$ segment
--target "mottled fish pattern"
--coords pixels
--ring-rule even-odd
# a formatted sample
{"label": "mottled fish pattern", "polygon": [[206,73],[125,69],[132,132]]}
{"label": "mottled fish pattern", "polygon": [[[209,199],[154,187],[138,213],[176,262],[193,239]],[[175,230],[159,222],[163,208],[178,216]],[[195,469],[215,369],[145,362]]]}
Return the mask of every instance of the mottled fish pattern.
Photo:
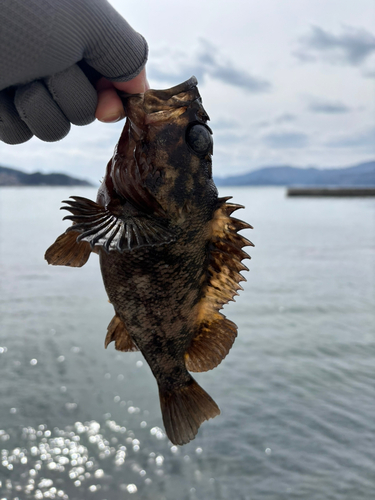
{"label": "mottled fish pattern", "polygon": [[227,202],[230,198],[219,198],[212,176],[212,133],[207,124],[209,118],[202,105],[196,79],[192,78],[169,90],[148,90],[142,95],[122,95],[127,117],[125,126],[98,193],[96,202],[80,197],[71,197],[62,208],[70,212],[65,218],[73,223],[47,251],[45,257],[49,264],[79,267],[85,264],[92,252],[98,253],[104,285],[116,313],[108,327],[105,346],[112,342],[119,351],[141,351],[157,380],[164,426],[171,443],[182,445],[194,438],[202,422],[218,415],[220,411],[213,399],[196,383],[189,371],[202,372],[216,367],[228,353],[237,335],[237,327],[220,312],[221,308],[236,295],[244,278],[239,272],[247,269],[241,260],[249,258],[242,248],[253,244],[237,232],[252,227],[230,215],[241,206]]}

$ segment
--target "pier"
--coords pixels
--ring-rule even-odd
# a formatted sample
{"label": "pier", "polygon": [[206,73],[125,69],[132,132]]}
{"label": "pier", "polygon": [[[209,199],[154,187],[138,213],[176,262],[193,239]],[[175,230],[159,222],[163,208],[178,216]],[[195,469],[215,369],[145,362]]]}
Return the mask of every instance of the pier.
{"label": "pier", "polygon": [[338,187],[316,188],[312,188],[308,187],[304,188],[295,187],[291,187],[287,189],[287,196],[290,197],[294,196],[313,197],[364,197],[375,196],[375,187],[360,187],[356,188],[352,187],[344,188]]}

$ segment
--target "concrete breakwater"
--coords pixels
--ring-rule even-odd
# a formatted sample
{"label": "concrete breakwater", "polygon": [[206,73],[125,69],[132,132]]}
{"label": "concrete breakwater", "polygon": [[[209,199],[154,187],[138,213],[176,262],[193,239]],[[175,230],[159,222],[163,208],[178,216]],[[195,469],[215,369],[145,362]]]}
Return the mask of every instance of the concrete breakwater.
{"label": "concrete breakwater", "polygon": [[340,187],[314,188],[307,187],[305,188],[299,188],[293,187],[287,189],[287,196],[309,196],[318,197],[322,196],[329,197],[354,197],[375,196],[375,187],[366,188],[366,187],[357,188],[353,187],[344,188]]}

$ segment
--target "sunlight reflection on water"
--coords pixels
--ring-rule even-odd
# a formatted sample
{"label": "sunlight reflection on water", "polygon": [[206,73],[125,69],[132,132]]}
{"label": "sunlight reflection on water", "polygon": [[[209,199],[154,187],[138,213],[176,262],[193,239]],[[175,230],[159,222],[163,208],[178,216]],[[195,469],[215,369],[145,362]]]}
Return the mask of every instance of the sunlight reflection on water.
{"label": "sunlight reflection on water", "polygon": [[[63,430],[56,428],[51,430],[43,423],[36,428],[24,427],[19,435],[13,432],[13,436],[0,429],[1,457],[1,466],[12,474],[0,484],[3,493],[12,497],[22,494],[24,498],[60,498],[67,500],[78,495],[82,498],[86,498],[86,492],[109,495],[113,498],[114,491],[126,491],[131,494],[140,492],[143,498],[155,498],[154,488],[161,486],[168,471],[164,469],[165,456],[156,451],[152,451],[154,445],[162,440],[167,442],[165,432],[159,427],[152,427],[148,433],[149,438],[144,440],[144,435],[139,439],[134,431],[118,424],[108,414],[103,427],[96,421],[82,423],[78,422]],[[178,447],[168,444],[164,447],[164,453],[169,454],[180,467],[186,462]],[[195,471],[196,483],[202,483],[200,471]],[[19,444],[16,448],[6,447],[15,441]],[[201,455],[203,450],[198,447],[195,454]],[[213,483],[208,482],[206,487]]]}

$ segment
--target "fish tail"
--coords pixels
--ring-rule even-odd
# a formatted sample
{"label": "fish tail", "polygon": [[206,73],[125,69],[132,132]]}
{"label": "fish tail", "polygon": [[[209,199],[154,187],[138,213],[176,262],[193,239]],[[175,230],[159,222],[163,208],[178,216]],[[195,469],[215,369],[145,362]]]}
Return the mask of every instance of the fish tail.
{"label": "fish tail", "polygon": [[182,445],[191,441],[196,435],[200,426],[203,422],[220,414],[220,410],[214,401],[198,384],[191,376],[190,379],[185,385],[178,387],[171,391],[163,391],[159,386],[159,391],[160,401],[164,425],[168,437],[173,444],[178,445]]}

